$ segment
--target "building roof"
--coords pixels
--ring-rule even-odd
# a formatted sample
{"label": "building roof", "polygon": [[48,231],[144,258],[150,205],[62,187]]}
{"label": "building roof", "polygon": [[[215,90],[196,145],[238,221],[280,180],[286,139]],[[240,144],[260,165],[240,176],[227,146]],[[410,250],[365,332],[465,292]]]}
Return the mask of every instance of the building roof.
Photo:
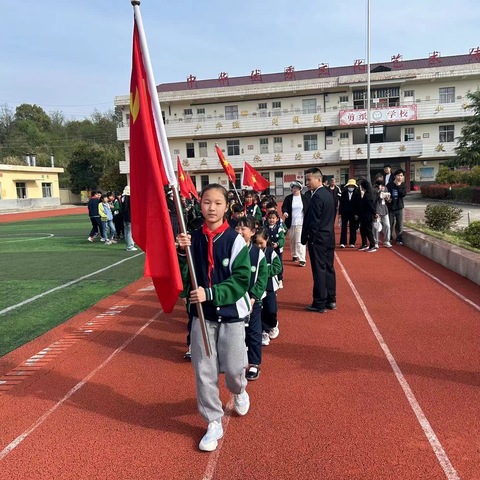
{"label": "building roof", "polygon": [[[332,67],[323,70],[320,68],[297,71],[285,69],[286,72],[266,74],[261,73],[257,76],[251,75],[238,77],[197,80],[192,77],[190,81],[161,84],[157,86],[157,92],[170,92],[191,89],[201,89],[216,88],[224,86],[228,87],[281,82],[291,82],[297,80],[304,80],[354,75],[366,73],[366,64]],[[401,71],[465,65],[473,63],[480,63],[480,52],[476,51],[470,54],[441,57],[442,56],[432,56],[428,58],[409,60],[400,59],[396,61],[371,63],[371,72],[388,71]]]}

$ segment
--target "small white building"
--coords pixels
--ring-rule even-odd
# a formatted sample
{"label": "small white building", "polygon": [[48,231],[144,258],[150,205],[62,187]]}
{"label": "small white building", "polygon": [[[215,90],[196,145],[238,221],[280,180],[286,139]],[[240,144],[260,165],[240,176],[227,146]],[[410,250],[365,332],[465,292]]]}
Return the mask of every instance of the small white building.
{"label": "small white building", "polygon": [[[182,82],[158,85],[157,89],[172,157],[179,155],[199,190],[209,183],[214,182],[229,186],[214,149],[217,142],[237,173],[237,188],[244,161],[249,162],[270,181],[271,192],[281,198],[294,178],[303,182],[305,169],[317,165],[327,177],[335,177],[337,183],[344,184],[349,177],[358,178],[366,175],[367,157],[367,76],[365,62],[358,60],[349,66],[333,67],[323,64],[312,70],[298,71],[292,66],[286,67],[282,73],[264,74],[258,69],[243,77],[230,78],[224,71],[216,79],[198,80],[192,75]],[[433,181],[441,163],[454,157],[455,138],[460,135],[463,119],[473,113],[467,109],[466,93],[478,89],[480,82],[480,48],[463,55],[441,57],[436,51],[424,59],[406,60],[397,54],[389,61],[371,65],[371,108],[370,153],[371,175],[382,171],[385,164],[405,169],[408,188]],[[125,161],[120,163],[120,171],[129,175],[129,95],[115,97],[115,105],[123,108],[123,124],[117,129],[117,139],[125,143]]]}

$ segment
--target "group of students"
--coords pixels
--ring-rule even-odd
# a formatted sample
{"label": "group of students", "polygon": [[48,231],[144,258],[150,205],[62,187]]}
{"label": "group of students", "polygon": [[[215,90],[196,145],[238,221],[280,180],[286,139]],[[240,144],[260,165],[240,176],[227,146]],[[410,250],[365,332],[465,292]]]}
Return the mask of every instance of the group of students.
{"label": "group of students", "polygon": [[[270,196],[254,201],[252,192],[246,192],[242,201],[231,198],[225,188],[218,184],[211,184],[203,189],[200,205],[203,224],[193,231],[177,234],[178,255],[184,282],[184,291],[189,319],[189,350],[186,357],[191,357],[196,379],[198,409],[208,425],[207,431],[199,443],[200,451],[214,451],[223,435],[222,418],[224,414],[219,394],[219,374],[224,373],[227,387],[234,395],[234,408],[238,415],[244,415],[248,412],[250,401],[246,388],[248,382],[259,378],[262,359],[262,349],[279,335],[277,292],[281,285],[279,277],[283,270],[281,255],[285,238],[285,228],[276,209],[275,199]],[[202,308],[212,355],[206,355],[198,311],[199,303]],[[192,289],[185,250],[190,247],[198,288]]]}
{"label": "group of students", "polygon": [[116,195],[112,192],[108,192],[104,194],[100,191],[92,191],[87,205],[90,219],[92,226],[87,240],[92,243],[97,237],[106,245],[116,244],[119,240],[124,238],[127,251],[137,251],[132,236],[131,229],[130,206],[130,187],[127,185],[121,195]]}
{"label": "group of students", "polygon": [[[406,194],[405,179],[405,173],[403,169],[398,169],[392,174],[390,165],[385,165],[383,174],[379,173],[375,176],[373,186],[365,179],[361,179],[358,186],[355,179],[349,179],[341,193],[338,211],[341,228],[340,239],[340,248],[355,248],[358,230],[360,231],[361,243],[358,251],[376,252],[382,242],[384,247],[391,248],[394,234],[397,245],[403,245],[403,222],[404,198]],[[347,227],[349,232],[347,241]]]}

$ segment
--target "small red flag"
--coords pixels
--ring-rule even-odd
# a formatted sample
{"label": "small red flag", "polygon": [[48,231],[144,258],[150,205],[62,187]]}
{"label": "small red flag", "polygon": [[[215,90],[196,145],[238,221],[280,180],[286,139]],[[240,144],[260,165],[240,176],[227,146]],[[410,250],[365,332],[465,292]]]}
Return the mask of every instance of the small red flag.
{"label": "small red flag", "polygon": [[270,187],[270,182],[266,179],[257,171],[250,165],[245,161],[243,172],[243,185],[252,187],[254,191],[258,192],[262,192]]}
{"label": "small red flag", "polygon": [[[165,166],[160,149],[159,139],[154,120],[151,94],[148,87],[147,75],[144,63],[137,25],[134,23],[132,69],[130,91],[130,159],[131,209],[132,231],[135,241],[145,253],[144,275],[151,277],[158,297],[164,311],[171,312],[183,288],[171,222],[165,196],[164,186],[169,184]],[[158,101],[155,91],[153,101]]]}
{"label": "small red flag", "polygon": [[181,195],[186,198],[190,198],[190,193],[199,201],[199,196],[197,191],[189,175],[183,169],[180,158],[181,157],[177,156],[177,161],[178,181]]}
{"label": "small red flag", "polygon": [[232,166],[225,157],[218,145],[215,145],[215,147],[218,157],[223,168],[225,172],[231,183],[235,185],[236,180],[236,176],[234,170]]}

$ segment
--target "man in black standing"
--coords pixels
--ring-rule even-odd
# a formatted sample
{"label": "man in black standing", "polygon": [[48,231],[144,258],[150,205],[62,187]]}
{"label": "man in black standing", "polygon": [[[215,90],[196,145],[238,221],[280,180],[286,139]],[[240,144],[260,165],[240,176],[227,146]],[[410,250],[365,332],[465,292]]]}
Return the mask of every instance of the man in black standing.
{"label": "man in black standing", "polygon": [[333,197],[329,191],[322,185],[322,171],[315,167],[306,170],[306,185],[311,192],[310,203],[305,216],[302,229],[301,244],[308,244],[308,248],[313,276],[313,299],[312,304],[307,306],[306,310],[319,313],[324,313],[328,310],[336,309],[336,280],[334,266],[334,257],[335,237],[334,233],[335,205]]}

